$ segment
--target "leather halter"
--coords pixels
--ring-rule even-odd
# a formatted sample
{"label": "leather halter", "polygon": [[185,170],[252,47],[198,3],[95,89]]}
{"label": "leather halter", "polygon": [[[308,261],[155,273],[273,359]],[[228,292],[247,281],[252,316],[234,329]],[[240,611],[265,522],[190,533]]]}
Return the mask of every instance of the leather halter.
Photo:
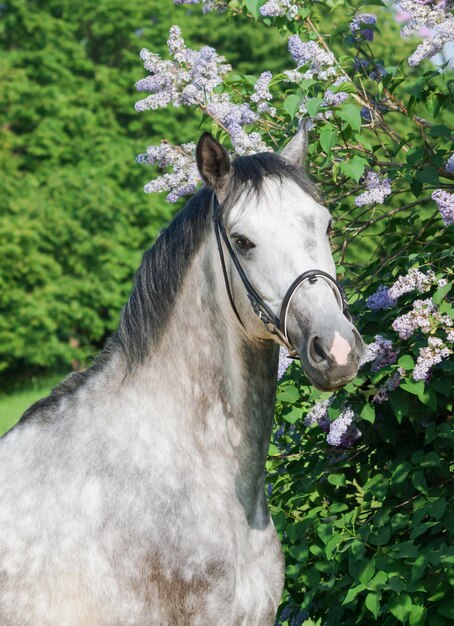
{"label": "leather halter", "polygon": [[350,320],[348,306],[343,288],[337,280],[324,271],[316,269],[307,271],[299,275],[290,286],[285,295],[281,306],[279,318],[274,314],[251,284],[244,271],[226,233],[219,204],[216,199],[214,191],[211,200],[211,208],[214,226],[224,279],[231,307],[240,323],[244,326],[234,301],[227,272],[221,237],[226,247],[246,290],[248,298],[255,313],[264,324],[270,333],[278,336],[281,342],[287,349],[291,358],[299,358],[296,350],[289,340],[287,330],[287,320],[289,307],[296,291],[307,281],[312,284],[316,283],[318,279],[322,279],[329,284],[335,294],[343,314]]}

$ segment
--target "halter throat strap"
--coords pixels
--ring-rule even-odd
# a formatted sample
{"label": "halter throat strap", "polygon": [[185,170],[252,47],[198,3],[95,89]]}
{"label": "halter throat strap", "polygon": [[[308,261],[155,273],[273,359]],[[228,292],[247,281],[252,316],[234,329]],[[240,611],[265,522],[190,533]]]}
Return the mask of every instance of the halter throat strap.
{"label": "halter throat strap", "polygon": [[226,266],[222,242],[223,242],[246,290],[248,298],[255,313],[264,324],[270,333],[278,336],[281,342],[287,349],[291,358],[299,358],[296,350],[289,340],[287,332],[287,321],[289,308],[296,291],[308,280],[312,285],[320,278],[326,281],[334,291],[341,309],[346,317],[350,319],[346,298],[342,287],[337,280],[324,271],[315,269],[307,271],[298,276],[290,286],[285,295],[282,303],[279,318],[275,315],[254,288],[246,275],[226,233],[219,204],[216,199],[214,191],[211,198],[211,210],[214,223],[214,227],[223,274],[230,304],[241,325],[245,327],[234,301]]}

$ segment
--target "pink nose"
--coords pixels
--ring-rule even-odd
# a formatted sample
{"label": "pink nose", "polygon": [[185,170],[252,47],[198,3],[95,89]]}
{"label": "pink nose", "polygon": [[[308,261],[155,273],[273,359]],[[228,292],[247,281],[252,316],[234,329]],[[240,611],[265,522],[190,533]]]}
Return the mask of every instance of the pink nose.
{"label": "pink nose", "polygon": [[348,357],[352,350],[351,344],[336,331],[334,337],[333,343],[330,349],[330,353],[338,365],[346,365],[348,362]]}

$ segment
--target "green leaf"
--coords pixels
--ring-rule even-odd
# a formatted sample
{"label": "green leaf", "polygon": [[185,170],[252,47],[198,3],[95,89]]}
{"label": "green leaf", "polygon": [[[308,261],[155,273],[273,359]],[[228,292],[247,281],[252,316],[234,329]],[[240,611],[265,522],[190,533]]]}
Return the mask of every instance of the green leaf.
{"label": "green leaf", "polygon": [[297,401],[300,397],[299,391],[296,386],[290,384],[284,387],[278,388],[277,395],[277,399],[284,402],[293,403]]}
{"label": "green leaf", "polygon": [[422,393],[424,393],[424,383],[422,380],[416,381],[411,380],[413,379],[409,379],[400,385],[401,389],[405,390],[414,395],[418,396]]}
{"label": "green leaf", "polygon": [[246,0],[246,6],[248,10],[255,19],[255,21],[259,19],[261,14],[259,10],[262,5],[264,4],[264,0]]}
{"label": "green leaf", "polygon": [[418,548],[414,545],[412,541],[404,541],[403,543],[397,544],[392,547],[392,552],[399,558],[408,558],[415,559],[418,554]]}
{"label": "green leaf", "polygon": [[283,104],[284,109],[289,115],[293,120],[296,113],[299,109],[301,101],[301,97],[296,94],[290,94],[285,100]]}
{"label": "green leaf", "polygon": [[420,100],[422,96],[424,91],[425,83],[425,79],[422,77],[418,77],[412,85],[408,88],[408,92],[413,95],[416,99]]}
{"label": "green leaf", "polygon": [[404,368],[405,370],[412,371],[414,367],[415,363],[413,359],[410,355],[404,355],[399,358],[398,362],[398,366]]}
{"label": "green leaf", "polygon": [[341,604],[345,605],[351,602],[356,598],[359,593],[365,590],[365,586],[363,584],[359,584],[359,585],[349,589],[344,599]]}
{"label": "green leaf", "polygon": [[274,444],[272,443],[270,443],[268,451],[268,454],[272,456],[280,455],[280,451],[278,447]]}
{"label": "green leaf", "polygon": [[423,169],[415,173],[415,179],[423,183],[427,183],[435,185],[439,185],[439,179],[437,170],[433,166],[428,166]]}
{"label": "green leaf", "polygon": [[376,621],[380,607],[380,598],[381,598],[380,594],[374,593],[368,593],[365,600],[365,605],[368,610],[372,613]]}
{"label": "green leaf", "polygon": [[355,105],[351,104],[346,104],[342,109],[338,111],[337,115],[343,120],[347,122],[354,131],[360,131],[361,127],[361,117],[359,109]]}
{"label": "green leaf", "polygon": [[430,128],[430,129],[429,133],[431,137],[445,137],[450,138],[451,136],[451,131],[447,126],[443,125],[435,125]]}
{"label": "green leaf", "polygon": [[424,623],[423,619],[426,613],[425,607],[414,605],[413,604],[409,618],[409,626],[420,626]]}
{"label": "green leaf", "polygon": [[415,488],[422,493],[426,495],[428,495],[428,488],[426,480],[422,471],[417,471],[413,474],[412,479],[412,483]]}
{"label": "green leaf", "polygon": [[373,560],[371,560],[364,564],[364,565],[358,577],[360,582],[365,585],[371,580],[375,573],[375,564]]}
{"label": "green leaf", "polygon": [[346,485],[346,481],[345,474],[341,473],[337,474],[330,474],[328,477],[328,482],[333,485],[338,487]]}
{"label": "green leaf", "polygon": [[287,422],[291,424],[295,424],[297,422],[302,419],[303,414],[303,410],[300,406],[291,405],[290,410],[285,410],[282,414],[282,418]]}
{"label": "green leaf", "polygon": [[305,103],[305,107],[308,113],[311,117],[315,117],[318,112],[323,100],[321,97],[312,97],[314,98],[309,98]]}
{"label": "green leaf", "polygon": [[436,291],[432,297],[433,302],[438,305],[440,305],[445,296],[451,291],[453,284],[454,283],[447,283],[447,284],[440,288],[436,290]]}
{"label": "green leaf", "polygon": [[375,530],[370,534],[369,539],[369,543],[373,545],[381,546],[382,545],[386,545],[389,541],[391,535],[391,531],[389,527],[382,527]]}
{"label": "green leaf", "polygon": [[383,571],[379,571],[368,583],[367,585],[367,589],[374,591],[383,588],[388,579],[388,577],[387,573]]}
{"label": "green leaf", "polygon": [[289,554],[297,561],[301,563],[306,562],[309,556],[309,551],[307,542],[303,541],[298,544],[290,547]]}
{"label": "green leaf", "polygon": [[428,512],[429,516],[437,520],[440,520],[444,514],[447,508],[447,502],[445,498],[439,498],[430,504],[430,508],[429,506]]}
{"label": "green leaf", "polygon": [[346,176],[358,182],[361,177],[364,173],[365,169],[368,164],[367,160],[356,155],[348,161],[343,161],[340,163],[340,167]]}
{"label": "green leaf", "polygon": [[373,151],[373,147],[369,140],[361,134],[357,132],[354,136],[355,140],[359,143],[367,150],[372,152]]}
{"label": "green leaf", "polygon": [[405,623],[408,617],[410,616],[412,608],[412,604],[410,596],[406,593],[401,593],[399,596],[392,598],[388,605],[390,611],[401,623]]}
{"label": "green leaf", "polygon": [[373,424],[375,421],[375,407],[371,404],[366,404],[360,413],[360,416],[365,420]]}
{"label": "green leaf", "polygon": [[331,154],[331,148],[336,144],[337,136],[337,132],[335,128],[331,126],[325,126],[320,134],[320,143],[323,149],[327,154]]}

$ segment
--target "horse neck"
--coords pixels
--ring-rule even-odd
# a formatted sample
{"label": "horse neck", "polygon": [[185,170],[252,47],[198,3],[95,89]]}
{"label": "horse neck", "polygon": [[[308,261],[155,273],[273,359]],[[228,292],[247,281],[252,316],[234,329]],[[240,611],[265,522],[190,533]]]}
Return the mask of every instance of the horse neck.
{"label": "horse neck", "polygon": [[268,512],[264,494],[265,465],[273,421],[277,371],[278,349],[274,343],[248,339],[233,312],[228,300],[214,236],[212,232],[194,258],[188,270],[162,337],[140,369],[140,385],[154,391],[167,401],[169,419],[175,419],[174,429],[187,435],[192,446],[202,454],[207,462],[213,457],[225,457],[227,471],[234,476],[234,491],[246,514],[249,524],[255,527],[262,527],[268,523]]}

